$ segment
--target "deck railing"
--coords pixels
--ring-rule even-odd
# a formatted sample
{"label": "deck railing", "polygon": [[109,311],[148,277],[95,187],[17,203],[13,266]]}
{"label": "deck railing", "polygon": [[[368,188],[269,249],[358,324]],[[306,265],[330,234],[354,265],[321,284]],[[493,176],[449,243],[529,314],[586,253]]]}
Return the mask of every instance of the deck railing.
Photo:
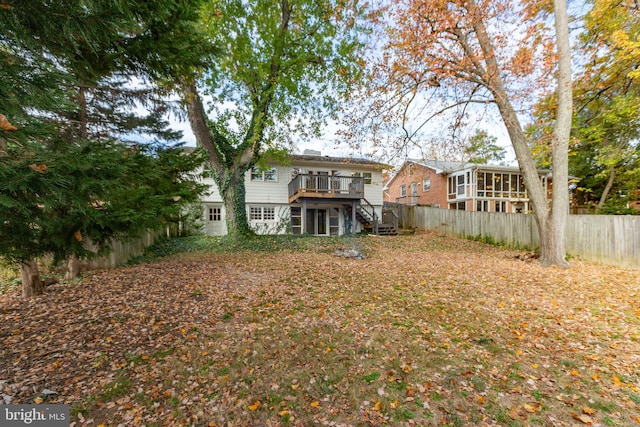
{"label": "deck railing", "polygon": [[333,176],[313,174],[297,174],[288,185],[290,199],[301,197],[316,197],[325,198],[329,197],[342,198],[364,198],[364,177],[353,177]]}

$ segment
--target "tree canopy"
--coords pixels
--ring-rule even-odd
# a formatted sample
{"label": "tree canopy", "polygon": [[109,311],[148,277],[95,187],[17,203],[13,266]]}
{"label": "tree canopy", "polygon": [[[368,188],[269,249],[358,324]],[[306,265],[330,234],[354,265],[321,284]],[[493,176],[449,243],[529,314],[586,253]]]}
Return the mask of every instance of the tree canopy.
{"label": "tree canopy", "polygon": [[[401,149],[412,141],[426,125],[452,130],[450,140],[469,119],[469,113],[474,105],[489,107],[500,116],[510,138],[526,187],[540,233],[542,263],[566,266],[564,247],[564,230],[568,208],[568,170],[567,151],[572,107],[571,88],[571,69],[566,2],[557,0],[553,4],[529,1],[514,2],[503,0],[407,0],[391,4],[388,9],[388,17],[380,22],[387,37],[384,50],[370,68],[369,78],[356,103],[356,113],[350,124],[375,122],[363,129],[375,137],[379,131],[385,132],[385,124],[381,128],[376,122],[391,123],[402,130],[400,135]],[[547,190],[539,178],[529,142],[523,130],[521,110],[531,106],[531,100],[547,92],[555,92],[559,100],[552,133],[553,181],[552,204],[547,198]],[[363,108],[358,101],[363,98],[370,108]],[[452,113],[444,122],[438,120],[443,114]]]}
{"label": "tree canopy", "polygon": [[[252,167],[267,150],[289,148],[293,134],[315,134],[327,116],[336,111],[336,100],[356,75],[360,62],[356,53],[359,45],[358,19],[361,12],[356,2],[337,0],[282,0],[276,3],[261,1],[248,3],[236,0],[205,3],[203,11],[203,25],[212,43],[225,51],[199,75],[185,79],[184,92],[191,125],[200,146],[207,150],[215,181],[224,199],[229,234],[250,234],[244,203],[244,173]],[[211,100],[206,111],[202,100],[205,95]]]}
{"label": "tree canopy", "polygon": [[[595,206],[599,212],[630,212],[624,208],[631,198],[639,196],[635,192],[640,182],[640,156],[638,144],[640,132],[640,76],[637,71],[640,61],[637,36],[640,32],[640,17],[638,5],[630,1],[591,0],[587,3],[590,8],[582,21],[584,26],[580,35],[577,56],[581,65],[576,76],[574,95],[576,107],[573,122],[569,161],[570,173],[579,180],[574,195],[574,202],[579,205]],[[536,125],[533,132],[538,136],[536,149],[544,156],[548,151],[548,124],[556,109],[555,98],[550,97],[541,101],[536,107]]]}

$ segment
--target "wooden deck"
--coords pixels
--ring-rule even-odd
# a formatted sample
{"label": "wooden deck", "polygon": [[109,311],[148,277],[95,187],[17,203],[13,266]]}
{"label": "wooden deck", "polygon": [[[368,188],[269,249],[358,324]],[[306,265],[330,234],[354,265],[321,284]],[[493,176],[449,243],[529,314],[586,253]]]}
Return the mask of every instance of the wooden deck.
{"label": "wooden deck", "polygon": [[289,203],[294,203],[301,198],[322,199],[347,199],[351,200],[364,198],[364,177],[349,177],[308,174],[298,174],[289,184]]}

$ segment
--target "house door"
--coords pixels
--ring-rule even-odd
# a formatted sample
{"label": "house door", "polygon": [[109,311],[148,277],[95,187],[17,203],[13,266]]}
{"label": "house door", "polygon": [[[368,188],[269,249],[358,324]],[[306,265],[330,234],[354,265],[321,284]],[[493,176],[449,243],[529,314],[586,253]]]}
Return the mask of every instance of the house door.
{"label": "house door", "polygon": [[306,222],[305,226],[307,233],[315,235],[327,235],[327,219],[328,221],[327,209],[306,209]]}
{"label": "house door", "polygon": [[221,235],[225,235],[225,227],[223,215],[223,210],[221,205],[207,205],[205,208],[205,230],[206,234],[212,236]]}

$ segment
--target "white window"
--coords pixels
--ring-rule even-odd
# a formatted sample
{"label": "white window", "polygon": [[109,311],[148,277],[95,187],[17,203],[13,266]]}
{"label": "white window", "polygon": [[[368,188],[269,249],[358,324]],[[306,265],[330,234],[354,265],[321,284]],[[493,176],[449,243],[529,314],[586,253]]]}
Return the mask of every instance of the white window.
{"label": "white window", "polygon": [[275,207],[263,207],[263,220],[266,221],[271,221],[275,220]]}
{"label": "white window", "polygon": [[275,207],[259,206],[251,206],[249,212],[249,219],[252,221],[275,221]]}
{"label": "white window", "polygon": [[400,190],[400,197],[406,197],[406,185],[401,185]]}
{"label": "white window", "polygon": [[457,195],[462,196],[465,194],[465,176],[463,175],[458,175],[457,178]]}
{"label": "white window", "polygon": [[370,172],[363,172],[365,173],[357,172],[353,172],[351,175],[351,176],[356,177],[363,177],[364,179],[364,183],[367,184],[371,184],[372,182],[372,173]]}
{"label": "white window", "polygon": [[412,182],[411,185],[412,196],[417,196],[418,194],[417,186],[417,182]]}
{"label": "white window", "polygon": [[221,213],[221,208],[217,207],[215,208],[209,208],[208,212],[209,220],[210,221],[221,221],[222,216]]}
{"label": "white window", "polygon": [[262,181],[273,182],[277,181],[277,172],[275,168],[271,168],[266,170],[263,170],[257,167],[253,167],[251,171],[251,181]]}
{"label": "white window", "polygon": [[252,207],[254,206],[250,207],[250,220],[254,221],[258,221],[262,220],[262,207]]}
{"label": "white window", "polygon": [[430,178],[425,178],[423,181],[423,191],[429,191],[430,189]]}

